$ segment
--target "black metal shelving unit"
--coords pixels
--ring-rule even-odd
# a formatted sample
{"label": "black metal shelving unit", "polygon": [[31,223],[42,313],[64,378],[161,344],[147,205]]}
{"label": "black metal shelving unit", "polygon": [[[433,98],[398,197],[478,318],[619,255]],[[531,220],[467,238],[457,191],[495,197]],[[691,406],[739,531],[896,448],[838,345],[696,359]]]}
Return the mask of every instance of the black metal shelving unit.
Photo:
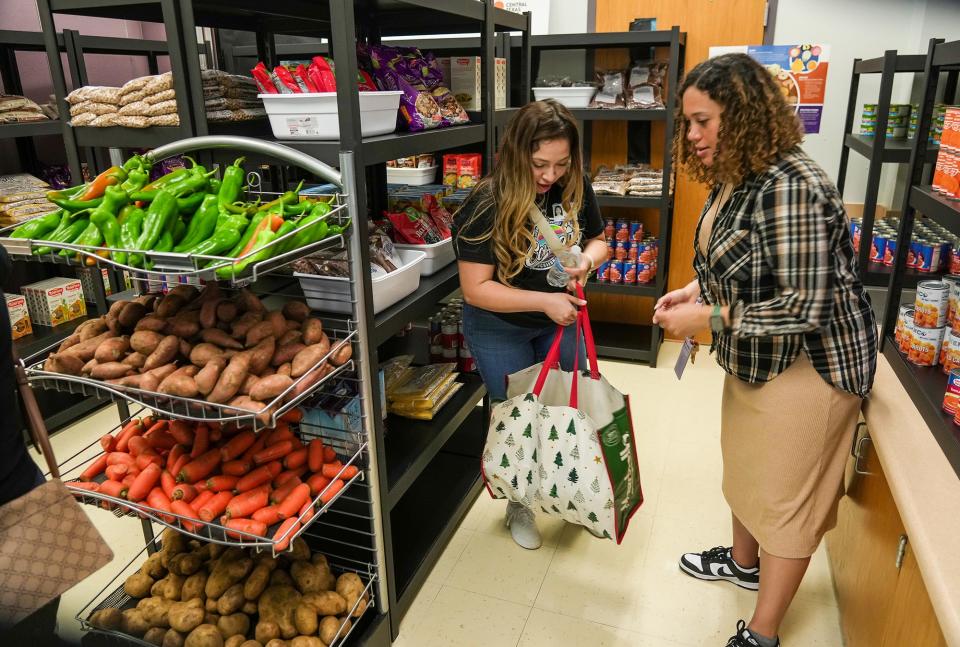
{"label": "black metal shelving unit", "polygon": [[[946,227],[956,235],[960,230],[960,203],[940,196],[933,191],[923,173],[926,143],[931,126],[933,109],[942,72],[947,72],[943,98],[945,102],[957,101],[957,79],[960,68],[960,41],[945,43],[940,39],[931,39],[927,55],[923,59],[923,87],[917,131],[910,154],[910,186],[904,196],[898,239],[896,260],[889,277],[889,287],[881,334],[881,350],[930,429],[956,473],[960,477],[960,427],[953,424],[953,419],[942,411],[941,407],[948,380],[939,366],[922,367],[912,364],[900,351],[893,337],[902,292],[910,283],[905,270],[908,250],[916,214],[920,213]],[[910,63],[915,67],[916,61]]]}
{"label": "black metal shelving unit", "polygon": [[[869,163],[864,199],[860,249],[858,256],[861,279],[865,285],[875,287],[886,286],[890,279],[890,268],[869,261],[883,164],[910,164],[910,175],[914,170],[913,165],[918,165],[918,170],[922,172],[924,166],[935,162],[939,147],[927,144],[925,139],[921,154],[914,157],[915,139],[893,139],[885,137],[895,74],[901,73],[923,74],[926,55],[899,55],[896,50],[887,50],[882,57],[870,59],[855,59],[852,72],[837,185],[842,196],[844,190],[851,150],[868,159]],[[865,74],[881,74],[875,132],[880,133],[878,137],[852,133],[853,126],[857,110],[860,77]],[[917,282],[911,277],[912,287]]]}
{"label": "black metal shelving unit", "polygon": [[[511,110],[494,111],[494,55],[498,42],[506,43],[504,32],[522,32],[520,52],[513,65],[520,70],[524,96],[530,96],[529,45],[530,16],[499,10],[491,0],[380,0],[371,4],[345,0],[273,0],[267,3],[244,0],[123,0],[38,0],[44,30],[53,30],[55,14],[72,14],[164,23],[182,125],[178,128],[128,129],[74,129],[81,145],[121,148],[149,147],[203,134],[243,134],[274,142],[266,120],[218,130],[204,121],[198,45],[192,36],[198,27],[255,31],[255,56],[272,66],[289,50],[274,41],[279,34],[325,39],[340,78],[355,78],[357,71],[356,42],[378,43],[382,37],[448,33],[471,34],[468,50],[482,56],[483,102],[475,123],[416,134],[403,132],[367,138],[361,137],[357,89],[338,92],[339,142],[279,141],[318,160],[340,165],[347,204],[354,217],[351,234],[364,241],[368,235],[367,215],[385,201],[385,161],[406,155],[467,147],[481,148],[488,169],[494,158],[497,123],[504,123]],[[463,375],[464,386],[433,421],[424,422],[383,415],[379,397],[364,398],[364,419],[375,446],[377,488],[371,487],[371,501],[378,509],[382,532],[366,533],[384,559],[378,575],[385,594],[377,596],[380,612],[365,633],[352,636],[349,644],[385,645],[398,635],[400,622],[448,542],[478,494],[482,483],[479,468],[488,412],[485,390],[478,377]],[[380,392],[375,369],[380,362],[379,347],[411,321],[430,313],[441,299],[459,288],[454,264],[429,277],[422,278],[419,290],[374,317],[369,272],[356,276],[355,289],[366,297],[358,302],[358,365],[373,373],[359,375],[377,397]],[[55,77],[64,75],[50,37],[45,40]],[[362,244],[357,256],[361,265],[369,265],[369,250]],[[415,43],[426,49],[433,39]],[[304,46],[316,54],[316,43]]]}
{"label": "black metal shelving unit", "polygon": [[[606,209],[656,209],[659,213],[659,232],[660,254],[656,281],[650,285],[627,286],[597,283],[594,279],[586,284],[589,292],[656,298],[663,294],[667,285],[674,196],[670,189],[673,166],[671,148],[674,126],[673,110],[663,109],[634,110],[630,109],[587,109],[571,109],[572,114],[582,123],[585,168],[590,168],[593,129],[585,127],[592,121],[644,122],[664,122],[663,186],[660,197],[597,196],[599,204],[608,216],[613,215]],[[532,70],[538,70],[540,58],[548,51],[586,49],[585,78],[590,79],[594,77],[594,52],[598,49],[668,48],[667,96],[664,105],[673,106],[684,62],[686,35],[676,25],[671,30],[600,33],[539,35],[530,37]],[[653,324],[633,326],[612,322],[595,321],[594,326],[597,339],[605,341],[596,348],[601,356],[645,362],[655,368],[662,339],[661,328]],[[522,44],[521,39],[515,36],[510,43],[515,52]]]}

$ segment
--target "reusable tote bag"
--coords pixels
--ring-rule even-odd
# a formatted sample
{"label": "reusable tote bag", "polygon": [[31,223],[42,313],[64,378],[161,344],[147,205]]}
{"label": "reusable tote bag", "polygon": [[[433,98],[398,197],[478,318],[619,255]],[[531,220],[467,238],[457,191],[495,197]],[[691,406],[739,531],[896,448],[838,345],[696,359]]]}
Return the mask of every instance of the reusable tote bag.
{"label": "reusable tote bag", "polygon": [[[559,327],[545,362],[508,376],[508,399],[494,407],[482,459],[482,470],[488,490],[493,498],[505,498],[571,523],[587,526],[597,534],[621,542],[631,517],[643,502],[628,399],[600,376],[595,346],[587,312],[584,306],[579,312],[574,332],[579,339],[583,330],[590,371],[580,375],[577,359],[572,373],[559,368],[560,344],[565,328]],[[578,295],[583,298],[583,290],[578,286]]]}

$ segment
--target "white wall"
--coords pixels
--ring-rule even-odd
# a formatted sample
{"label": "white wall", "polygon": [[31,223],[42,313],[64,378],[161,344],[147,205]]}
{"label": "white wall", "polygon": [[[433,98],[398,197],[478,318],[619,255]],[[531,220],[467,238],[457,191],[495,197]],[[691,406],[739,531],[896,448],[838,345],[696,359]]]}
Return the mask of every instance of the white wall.
{"label": "white wall", "polygon": [[[953,40],[960,38],[960,4],[953,0],[851,0],[840,2],[833,0],[779,0],[774,35],[774,44],[816,42],[831,45],[830,62],[821,132],[807,137],[803,147],[835,180],[838,171],[853,59],[879,57],[889,48],[905,54],[926,54],[928,40],[933,36]],[[846,178],[845,200],[852,203],[863,203],[867,168],[867,159],[852,152]],[[899,170],[896,166],[887,165],[882,175],[878,203],[899,210],[902,192],[897,189]],[[859,105],[878,100],[880,75],[863,75],[860,80],[854,132],[859,132]],[[899,74],[895,80],[892,102],[907,103],[918,99],[912,74]]]}

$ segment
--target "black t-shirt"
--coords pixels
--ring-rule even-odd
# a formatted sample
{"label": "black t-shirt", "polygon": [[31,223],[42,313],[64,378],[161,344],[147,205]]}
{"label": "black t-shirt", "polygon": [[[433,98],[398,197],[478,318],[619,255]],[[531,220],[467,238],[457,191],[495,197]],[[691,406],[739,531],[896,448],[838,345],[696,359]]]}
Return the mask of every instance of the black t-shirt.
{"label": "black t-shirt", "polygon": [[[472,239],[491,230],[496,216],[495,208],[488,209],[474,218],[478,197],[475,193],[456,214],[454,225],[454,246],[459,260],[497,266],[491,238],[480,242],[470,242],[462,239],[461,235]],[[598,203],[588,178],[584,176],[583,206],[578,216],[580,239],[572,242],[573,226],[569,221],[564,224],[566,215],[562,205],[562,188],[555,184],[548,193],[546,204],[546,217],[555,228],[557,235],[566,246],[577,245],[585,247],[583,241],[595,238],[603,232],[603,224]],[[528,255],[524,266],[519,274],[513,279],[512,286],[519,289],[543,292],[563,292],[565,288],[552,286],[546,281],[547,273],[554,264],[555,256],[535,226],[531,225],[537,245]],[[504,320],[515,324],[530,327],[541,327],[550,325],[551,321],[543,312],[523,312],[519,313],[495,313]],[[501,281],[495,271],[494,280]]]}

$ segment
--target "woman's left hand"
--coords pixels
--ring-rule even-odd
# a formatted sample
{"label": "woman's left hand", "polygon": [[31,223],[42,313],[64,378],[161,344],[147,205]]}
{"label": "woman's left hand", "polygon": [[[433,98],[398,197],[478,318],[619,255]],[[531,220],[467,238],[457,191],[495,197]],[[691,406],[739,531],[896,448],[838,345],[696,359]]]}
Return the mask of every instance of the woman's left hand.
{"label": "woman's left hand", "polygon": [[710,327],[711,306],[693,303],[680,303],[666,309],[659,309],[654,313],[653,322],[666,329],[668,333],[679,338],[691,337]]}
{"label": "woman's left hand", "polygon": [[568,283],[567,287],[571,292],[575,291],[577,281],[582,285],[586,284],[591,264],[590,258],[585,255],[581,255],[580,262],[577,267],[564,267],[565,271],[572,277]]}

